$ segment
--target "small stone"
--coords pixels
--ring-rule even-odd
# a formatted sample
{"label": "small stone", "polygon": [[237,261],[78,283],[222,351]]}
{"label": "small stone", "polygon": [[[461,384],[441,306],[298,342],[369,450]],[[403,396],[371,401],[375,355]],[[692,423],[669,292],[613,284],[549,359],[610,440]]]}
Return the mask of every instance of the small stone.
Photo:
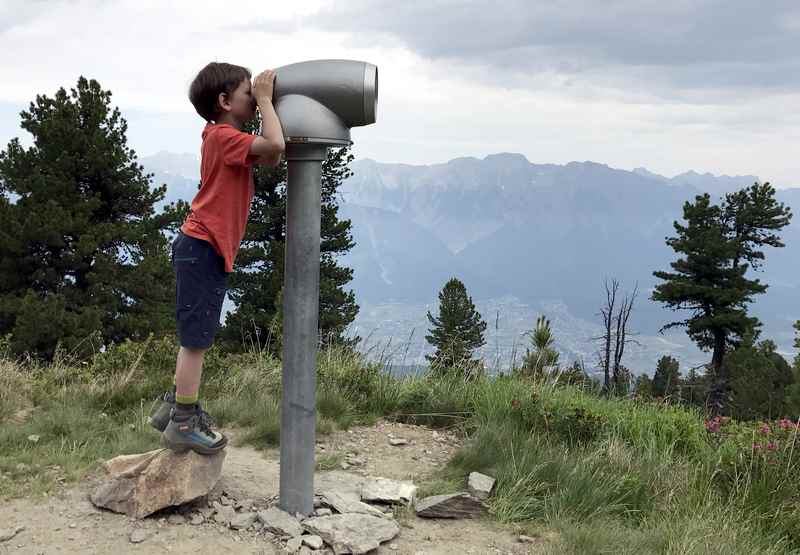
{"label": "small stone", "polygon": [[397,551],[399,549],[397,545],[393,543],[392,543],[388,545],[388,549],[393,551]]}
{"label": "small stone", "polygon": [[131,532],[129,539],[130,542],[136,544],[143,542],[150,537],[146,530],[138,528]]}
{"label": "small stone", "polygon": [[69,526],[69,528],[73,529],[77,527],[77,524],[73,523],[70,523]]}
{"label": "small stone", "polygon": [[251,510],[251,509],[255,503],[254,500],[250,499],[244,499],[246,500],[239,501],[235,504],[235,508],[238,510]]}
{"label": "small stone", "polygon": [[183,515],[177,514],[172,514],[167,518],[167,522],[171,525],[181,525],[185,524],[186,520]]}
{"label": "small stone", "polygon": [[347,462],[343,461],[339,465],[342,470],[347,470],[351,467],[350,466]]}
{"label": "small stone", "polygon": [[195,526],[200,525],[204,523],[205,519],[202,514],[197,513],[191,516],[190,524]]}
{"label": "small stone", "polygon": [[32,434],[27,437],[28,440],[34,443],[38,443],[40,439],[40,436],[35,434]]}
{"label": "small stone", "polygon": [[217,523],[222,524],[227,526],[234,519],[236,515],[235,510],[230,506],[222,506],[220,505],[214,515],[214,519]]}
{"label": "small stone", "polygon": [[536,543],[536,539],[532,537],[524,535],[521,535],[517,538],[520,543]]}
{"label": "small stone", "polygon": [[389,441],[390,445],[395,446],[403,446],[408,444],[408,440],[401,438],[390,438]]}
{"label": "small stone", "polygon": [[494,478],[478,472],[470,472],[468,479],[468,492],[478,499],[484,500],[489,497],[494,486],[495,482]]}
{"label": "small stone", "polygon": [[301,536],[302,542],[305,545],[314,550],[322,549],[324,543],[321,537],[317,535],[304,535],[306,536]]}
{"label": "small stone", "polygon": [[18,526],[11,529],[4,530],[0,528],[0,542],[9,541],[22,531],[25,530],[25,526]]}
{"label": "small stone", "polygon": [[219,502],[220,504],[224,506],[228,506],[232,504],[230,499],[226,496],[224,495],[220,497]]}
{"label": "small stone", "polygon": [[303,538],[299,537],[294,537],[288,540],[286,544],[286,548],[289,553],[293,553],[297,552],[300,548],[303,542]]}
{"label": "small stone", "polygon": [[324,508],[322,508],[316,509],[315,514],[317,516],[329,516],[333,514],[331,509],[322,507]]}
{"label": "small stone", "polygon": [[230,522],[230,526],[232,529],[239,530],[247,529],[249,527],[255,522],[257,518],[257,514],[253,512],[247,512],[235,515]]}

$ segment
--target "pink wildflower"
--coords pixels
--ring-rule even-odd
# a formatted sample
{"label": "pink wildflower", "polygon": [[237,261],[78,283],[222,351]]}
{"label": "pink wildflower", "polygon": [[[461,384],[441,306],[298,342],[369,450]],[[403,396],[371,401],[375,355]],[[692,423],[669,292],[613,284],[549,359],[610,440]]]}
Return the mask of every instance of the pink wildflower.
{"label": "pink wildflower", "polygon": [[761,426],[760,431],[763,435],[768,435],[771,433],[771,429],[768,424],[767,425],[766,423]]}
{"label": "pink wildflower", "polygon": [[753,443],[753,447],[752,445],[753,450],[760,450],[762,447],[760,443]]}
{"label": "pink wildflower", "polygon": [[767,449],[771,451],[773,451],[777,450],[777,444],[776,444],[773,442],[769,442],[767,446]]}
{"label": "pink wildflower", "polygon": [[779,421],[779,427],[784,430],[787,430],[792,427],[792,421],[788,419],[784,418]]}
{"label": "pink wildflower", "polygon": [[720,428],[720,424],[719,417],[715,417],[714,419],[710,420],[705,420],[704,424],[706,430],[710,433],[715,433],[719,432]]}

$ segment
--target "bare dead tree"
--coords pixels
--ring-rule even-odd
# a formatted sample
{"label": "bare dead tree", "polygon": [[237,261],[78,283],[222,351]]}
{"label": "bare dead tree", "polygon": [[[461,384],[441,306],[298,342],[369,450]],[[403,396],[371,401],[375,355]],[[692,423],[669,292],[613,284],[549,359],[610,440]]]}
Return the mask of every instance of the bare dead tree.
{"label": "bare dead tree", "polygon": [[606,293],[606,303],[601,309],[600,313],[603,319],[604,331],[601,336],[592,339],[603,341],[603,350],[600,356],[600,362],[604,372],[604,377],[603,390],[607,392],[610,387],[611,351],[611,345],[614,333],[614,313],[616,302],[616,298],[619,287],[619,280],[613,279],[609,282],[607,278],[603,281]]}
{"label": "bare dead tree", "polygon": [[628,322],[638,290],[638,284],[637,282],[630,297],[625,296],[619,309],[614,319],[616,327],[614,355],[614,361],[612,375],[614,386],[617,391],[621,391],[620,376],[620,367],[626,344],[631,343],[639,344],[639,342],[628,337],[630,335],[637,335],[628,331]]}

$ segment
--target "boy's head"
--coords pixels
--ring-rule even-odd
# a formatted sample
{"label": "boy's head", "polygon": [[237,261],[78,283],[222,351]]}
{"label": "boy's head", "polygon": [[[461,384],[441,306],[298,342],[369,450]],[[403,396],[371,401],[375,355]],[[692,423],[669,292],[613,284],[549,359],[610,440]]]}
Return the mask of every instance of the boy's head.
{"label": "boy's head", "polygon": [[241,66],[225,63],[211,62],[202,69],[191,83],[189,91],[189,98],[199,115],[209,122],[216,121],[225,113],[229,113],[235,120],[243,122],[253,117],[256,105],[251,93],[251,74],[249,70]]}

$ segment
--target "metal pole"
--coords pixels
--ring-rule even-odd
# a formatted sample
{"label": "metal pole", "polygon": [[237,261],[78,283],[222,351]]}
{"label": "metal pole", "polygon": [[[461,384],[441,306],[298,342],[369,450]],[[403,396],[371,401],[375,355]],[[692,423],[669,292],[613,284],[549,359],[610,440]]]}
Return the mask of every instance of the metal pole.
{"label": "metal pole", "polygon": [[315,463],[315,426],[316,422],[315,399],[318,332],[321,194],[321,168],[327,149],[324,145],[286,144],[286,155],[288,166],[287,189],[285,269],[283,295],[283,340],[280,451],[280,508],[290,514],[310,515],[313,511],[313,482]]}

